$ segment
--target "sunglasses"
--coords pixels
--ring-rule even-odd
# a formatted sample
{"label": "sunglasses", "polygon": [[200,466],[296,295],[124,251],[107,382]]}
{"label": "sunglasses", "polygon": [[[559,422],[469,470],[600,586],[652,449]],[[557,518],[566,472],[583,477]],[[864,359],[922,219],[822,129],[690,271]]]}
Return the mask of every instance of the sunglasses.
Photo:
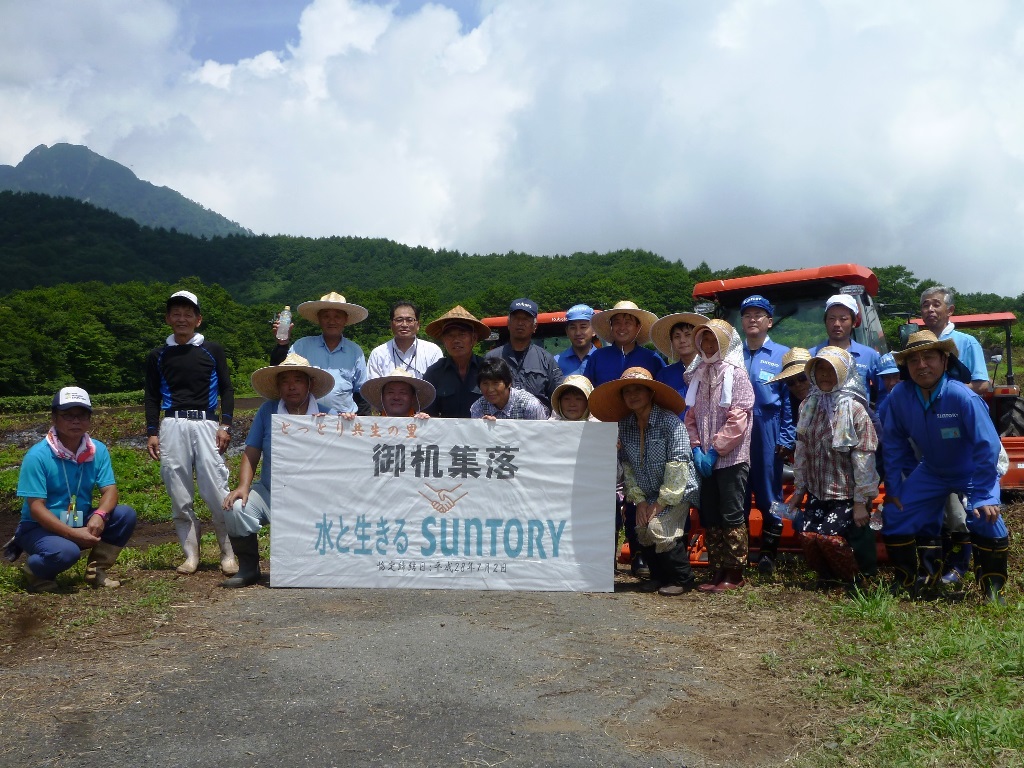
{"label": "sunglasses", "polygon": [[786,382],[789,387],[795,386],[796,384],[805,383],[809,380],[807,374],[800,374],[787,380]]}

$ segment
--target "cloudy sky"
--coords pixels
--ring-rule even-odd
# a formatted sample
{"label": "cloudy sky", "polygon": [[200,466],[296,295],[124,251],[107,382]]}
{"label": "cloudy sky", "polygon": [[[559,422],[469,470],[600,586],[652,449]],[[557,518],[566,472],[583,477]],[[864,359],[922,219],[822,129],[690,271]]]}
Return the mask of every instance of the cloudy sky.
{"label": "cloudy sky", "polygon": [[0,0],[0,164],[15,164],[36,145],[76,142],[132,168],[139,177],[174,189],[259,233],[374,236],[473,253],[518,251],[547,254],[641,248],[694,265],[790,268],[828,263],[899,264],[963,290],[1017,295],[1024,285],[1024,4],[1014,2],[802,0],[450,0],[446,2],[325,0]]}

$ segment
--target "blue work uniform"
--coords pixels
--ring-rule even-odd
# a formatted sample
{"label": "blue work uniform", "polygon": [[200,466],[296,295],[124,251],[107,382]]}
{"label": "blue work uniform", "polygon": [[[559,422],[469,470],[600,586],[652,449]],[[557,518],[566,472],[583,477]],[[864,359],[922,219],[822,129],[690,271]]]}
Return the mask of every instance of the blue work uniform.
{"label": "blue work uniform", "polygon": [[[876,350],[851,339],[848,351],[853,358],[871,402],[880,402],[880,392],[885,391],[878,374],[881,356]],[[817,355],[819,351],[831,343],[827,340],[808,351],[813,356]]]}
{"label": "blue work uniform", "polygon": [[770,506],[781,497],[783,461],[776,453],[776,447],[794,448],[796,433],[792,417],[789,394],[785,382],[770,381],[783,369],[782,358],[790,350],[786,346],[772,342],[767,336],[761,348],[751,352],[744,342],[744,361],[756,397],[752,417],[751,454],[746,503],[747,516],[754,500],[764,519],[768,519]]}
{"label": "blue work uniform", "polygon": [[[684,379],[684,374],[687,366],[683,362],[679,361],[663,368],[654,375],[655,380],[665,383],[673,388],[685,399],[687,388],[687,384]],[[686,410],[679,416],[682,420]]]}
{"label": "blue work uniform", "polygon": [[591,344],[590,349],[585,357],[581,361],[571,346],[555,357],[556,361],[560,368],[564,376],[574,375],[584,375],[584,370],[591,357],[598,348]]}
{"label": "blue work uniform", "polygon": [[633,367],[641,367],[647,369],[654,377],[666,366],[659,354],[637,344],[629,353],[624,354],[618,345],[610,345],[595,350],[590,356],[584,370],[583,374],[591,381],[595,388],[601,384],[619,379],[624,371]]}
{"label": "blue work uniform", "polygon": [[[983,398],[962,383],[950,379],[944,374],[929,399],[925,399],[922,390],[911,381],[901,381],[889,394],[884,412],[883,449],[885,459],[887,495],[901,500],[902,511],[893,504],[886,504],[884,531],[885,536],[923,535],[937,538],[941,533],[946,500],[951,493],[964,494],[967,499],[967,525],[972,534],[988,538],[999,538],[1009,536],[1001,515],[992,524],[971,514],[979,506],[1000,504],[1000,487],[997,466],[1000,442]],[[919,461],[915,456],[914,445],[922,455]]]}

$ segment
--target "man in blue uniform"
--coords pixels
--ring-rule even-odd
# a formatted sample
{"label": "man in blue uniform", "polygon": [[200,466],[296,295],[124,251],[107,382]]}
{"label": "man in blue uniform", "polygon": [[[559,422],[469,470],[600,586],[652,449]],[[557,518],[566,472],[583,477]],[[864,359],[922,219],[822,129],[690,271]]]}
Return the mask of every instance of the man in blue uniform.
{"label": "man in blue uniform", "polygon": [[601,384],[619,379],[625,370],[632,367],[643,367],[655,376],[665,365],[663,359],[655,352],[643,346],[649,341],[651,328],[658,318],[654,313],[640,309],[631,301],[625,300],[616,303],[612,309],[595,313],[592,319],[593,328],[602,339],[610,343],[592,352],[582,374],[590,379],[595,388]]}
{"label": "man in blue uniform", "polygon": [[795,427],[792,417],[788,392],[783,381],[772,381],[783,369],[783,357],[790,348],[771,341],[768,333],[773,324],[774,307],[765,297],[756,294],[745,298],[741,304],[741,323],[745,337],[743,353],[745,363],[755,394],[750,466],[746,504],[747,517],[754,501],[762,514],[763,523],[760,550],[759,571],[766,576],[772,573],[783,526],[781,519],[770,513],[771,505],[781,498],[783,464],[785,455],[791,455],[795,444]]}
{"label": "man in blue uniform", "polygon": [[582,375],[585,367],[590,357],[596,349],[594,342],[595,335],[591,321],[595,311],[587,304],[576,304],[566,311],[566,333],[571,346],[556,356],[556,360],[564,376],[576,374]]}
{"label": "man in blue uniform", "polygon": [[826,302],[824,319],[827,337],[825,341],[810,350],[812,356],[817,355],[820,350],[826,346],[832,346],[847,350],[853,358],[865,386],[865,390],[873,402],[878,402],[881,388],[878,376],[880,361],[880,355],[877,350],[853,340],[853,331],[861,322],[857,300],[852,295],[838,294],[830,297]]}
{"label": "man in blue uniform", "polygon": [[983,399],[967,386],[948,377],[947,368],[958,352],[953,339],[939,339],[929,330],[912,334],[904,350],[894,354],[896,361],[910,376],[891,391],[885,416],[883,446],[885,458],[887,492],[883,532],[890,560],[896,571],[894,590],[915,594],[935,588],[942,574],[941,531],[946,501],[951,493],[962,494],[968,503],[966,519],[974,549],[975,571],[980,587],[992,602],[1004,603],[1000,593],[1007,577],[1008,531],[1000,513],[1000,492],[997,462],[1001,444]]}

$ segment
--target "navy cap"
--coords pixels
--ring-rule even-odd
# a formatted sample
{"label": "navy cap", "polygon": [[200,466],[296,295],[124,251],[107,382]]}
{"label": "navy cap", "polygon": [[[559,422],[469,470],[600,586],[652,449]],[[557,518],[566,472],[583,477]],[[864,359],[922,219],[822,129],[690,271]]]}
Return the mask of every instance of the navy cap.
{"label": "navy cap", "polygon": [[755,308],[763,309],[770,316],[774,316],[774,307],[765,297],[756,294],[748,297],[743,300],[740,307],[741,314],[748,309]]}
{"label": "navy cap", "polygon": [[509,315],[516,311],[521,311],[526,312],[535,318],[538,316],[538,307],[535,302],[527,298],[519,298],[512,302],[509,307]]}
{"label": "navy cap", "polygon": [[566,312],[566,320],[570,322],[580,320],[591,320],[594,314],[594,309],[588,305],[584,304],[578,304],[569,308]]}

